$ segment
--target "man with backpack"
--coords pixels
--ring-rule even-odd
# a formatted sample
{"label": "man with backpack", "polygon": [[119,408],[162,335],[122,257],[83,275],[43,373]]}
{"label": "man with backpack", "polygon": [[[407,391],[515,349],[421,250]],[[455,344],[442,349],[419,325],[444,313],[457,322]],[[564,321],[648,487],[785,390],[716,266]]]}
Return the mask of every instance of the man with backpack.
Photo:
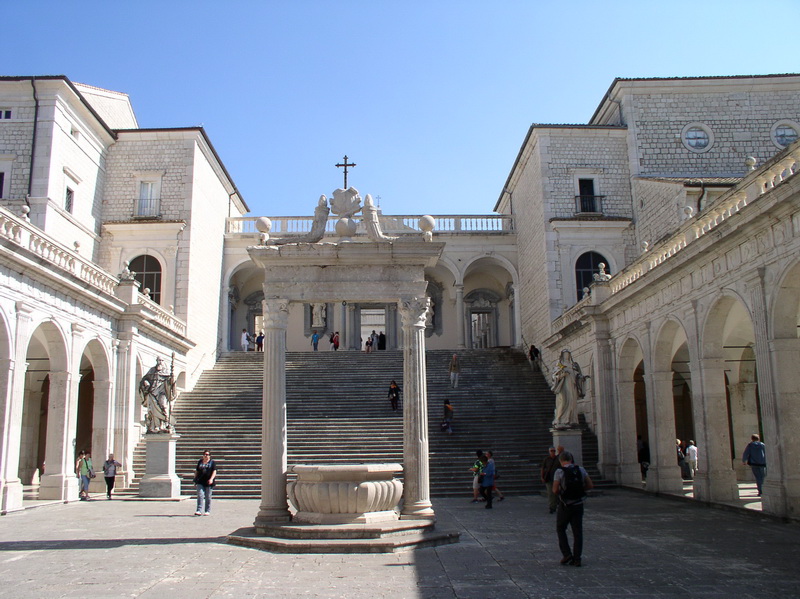
{"label": "man with backpack", "polygon": [[[573,455],[565,450],[559,456],[561,468],[554,473],[553,492],[559,499],[557,510],[557,534],[562,557],[560,564],[581,567],[581,561],[583,541],[582,524],[586,491],[593,489],[593,483],[584,468],[573,463]],[[571,550],[566,531],[571,526],[573,535],[573,546]]]}

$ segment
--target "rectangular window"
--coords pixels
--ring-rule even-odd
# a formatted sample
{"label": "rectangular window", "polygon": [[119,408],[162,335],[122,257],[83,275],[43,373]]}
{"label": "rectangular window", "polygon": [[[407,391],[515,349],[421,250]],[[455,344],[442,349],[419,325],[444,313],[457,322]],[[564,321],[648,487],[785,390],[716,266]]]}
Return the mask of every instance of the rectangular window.
{"label": "rectangular window", "polygon": [[578,196],[576,196],[576,212],[581,213],[602,213],[602,209],[601,202],[603,197],[596,195],[595,180],[590,178],[579,178],[577,182],[578,184]]}
{"label": "rectangular window", "polygon": [[7,120],[12,118],[12,112],[10,109],[0,108],[0,119],[3,119]]}
{"label": "rectangular window", "polygon": [[73,210],[74,198],[74,191],[69,187],[67,187],[65,197],[65,210],[71,214]]}
{"label": "rectangular window", "polygon": [[5,198],[5,189],[4,185],[5,179],[5,172],[0,171],[0,198]]}
{"label": "rectangular window", "polygon": [[135,217],[156,217],[160,215],[159,181],[139,181],[139,194],[136,203],[136,207],[134,213]]}

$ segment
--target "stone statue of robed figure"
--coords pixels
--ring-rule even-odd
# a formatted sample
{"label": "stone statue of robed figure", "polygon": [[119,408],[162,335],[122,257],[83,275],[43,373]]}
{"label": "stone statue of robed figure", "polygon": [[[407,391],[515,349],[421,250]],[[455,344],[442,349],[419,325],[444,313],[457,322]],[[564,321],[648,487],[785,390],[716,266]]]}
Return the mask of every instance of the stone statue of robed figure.
{"label": "stone statue of robed figure", "polygon": [[583,375],[579,364],[572,359],[570,350],[562,349],[558,363],[553,370],[551,387],[556,396],[555,416],[552,424],[553,428],[560,429],[575,428],[578,424],[578,416],[577,405],[578,399],[585,397],[585,381],[588,377]]}
{"label": "stone statue of robed figure", "polygon": [[142,378],[139,384],[139,388],[142,404],[147,410],[145,421],[148,433],[175,432],[171,420],[172,404],[175,399],[175,383],[172,368],[168,368],[164,360],[158,356],[156,364]]}

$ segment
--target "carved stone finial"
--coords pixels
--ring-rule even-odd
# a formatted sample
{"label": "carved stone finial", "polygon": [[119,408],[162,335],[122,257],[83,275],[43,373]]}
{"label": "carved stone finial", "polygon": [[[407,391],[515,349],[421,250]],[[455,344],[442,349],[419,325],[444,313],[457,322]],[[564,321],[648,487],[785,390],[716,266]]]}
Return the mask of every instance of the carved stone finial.
{"label": "carved stone finial", "polygon": [[144,288],[142,292],[142,293],[146,298],[150,298],[150,294],[151,292],[150,288]]}
{"label": "carved stone finial", "polygon": [[584,287],[582,290],[583,293],[582,298],[583,299],[589,298],[591,294],[590,289],[589,287]]}
{"label": "carved stone finial", "polygon": [[25,205],[21,207],[21,213],[23,220],[30,222],[29,214],[31,210],[29,206]]}
{"label": "carved stone finial", "polygon": [[649,250],[649,245],[650,245],[649,241],[642,241],[641,245],[644,252],[650,251]]}
{"label": "carved stone finial", "polygon": [[757,160],[755,157],[749,156],[745,159],[745,164],[747,167],[749,172],[755,170],[757,164]]}
{"label": "carved stone finial", "polygon": [[131,271],[129,267],[130,263],[126,260],[123,264],[123,269],[119,276],[120,280],[125,281],[131,281],[135,280],[135,274],[137,273]]}
{"label": "carved stone finial", "polygon": [[432,232],[435,227],[435,220],[432,216],[428,215],[423,215],[419,220],[419,227],[423,232],[423,237],[424,241],[428,242],[432,241]]}
{"label": "carved stone finial", "polygon": [[265,245],[269,239],[272,226],[272,221],[267,217],[259,217],[255,223],[256,229],[261,233],[260,237],[262,245]]}
{"label": "carved stone finial", "polygon": [[593,275],[593,280],[597,282],[604,282],[609,280],[612,278],[611,275],[605,272],[606,264],[604,263],[598,263],[599,272]]}
{"label": "carved stone finial", "polygon": [[683,208],[683,212],[685,216],[685,220],[686,219],[692,218],[694,214],[694,208],[688,205]]}

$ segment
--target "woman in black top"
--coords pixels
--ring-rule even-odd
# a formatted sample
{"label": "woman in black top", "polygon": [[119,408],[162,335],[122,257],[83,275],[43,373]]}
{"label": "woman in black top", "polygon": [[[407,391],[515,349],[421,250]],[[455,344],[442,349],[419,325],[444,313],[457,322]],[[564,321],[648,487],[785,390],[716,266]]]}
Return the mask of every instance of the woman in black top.
{"label": "woman in black top", "polygon": [[392,410],[397,412],[400,396],[400,389],[397,384],[395,380],[392,380],[389,389],[388,393],[388,397],[391,403]]}
{"label": "woman in black top", "polygon": [[210,516],[212,492],[217,472],[216,462],[210,458],[210,453],[207,449],[203,454],[202,458],[198,461],[194,478],[194,483],[197,490],[197,506],[195,514],[197,516],[203,515]]}

